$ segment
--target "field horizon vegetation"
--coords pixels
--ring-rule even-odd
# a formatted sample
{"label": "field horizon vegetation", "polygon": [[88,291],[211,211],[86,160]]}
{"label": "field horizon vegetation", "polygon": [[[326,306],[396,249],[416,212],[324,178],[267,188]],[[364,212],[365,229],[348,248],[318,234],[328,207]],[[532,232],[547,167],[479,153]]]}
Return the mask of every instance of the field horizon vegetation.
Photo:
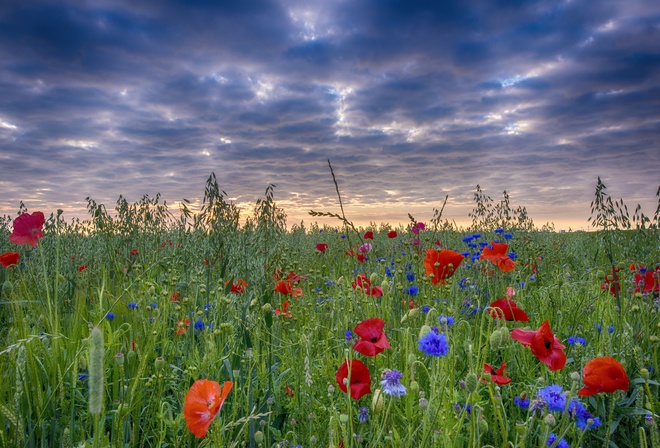
{"label": "field horizon vegetation", "polygon": [[17,216],[0,218],[0,370],[0,447],[562,447],[660,447],[658,383],[660,327],[660,187],[657,209],[647,216],[638,206],[631,215],[623,199],[613,200],[599,177],[591,207],[592,232],[556,233],[550,224],[537,229],[524,207],[512,207],[506,191],[498,202],[476,186],[470,227],[460,228],[442,217],[447,197],[424,223],[411,216],[409,225],[355,227],[343,206],[340,187],[330,166],[340,211],[310,211],[311,216],[337,219],[337,226],[300,223],[287,229],[285,213],[274,200],[275,186],[270,184],[250,215],[241,220],[241,211],[227,199],[213,173],[207,180],[201,209],[193,210],[185,200],[177,217],[157,195],[131,203],[120,196],[113,213],[87,197],[89,219],[66,222],[61,211],[46,214],[20,206]]}

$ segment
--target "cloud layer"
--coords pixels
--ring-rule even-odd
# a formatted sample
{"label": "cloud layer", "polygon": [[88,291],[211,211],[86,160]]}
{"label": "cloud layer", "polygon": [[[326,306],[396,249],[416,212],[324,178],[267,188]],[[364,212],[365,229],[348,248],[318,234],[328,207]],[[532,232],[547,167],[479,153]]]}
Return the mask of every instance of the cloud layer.
{"label": "cloud layer", "polygon": [[426,220],[449,194],[445,217],[465,222],[477,183],[496,200],[506,189],[515,205],[525,205],[536,222],[585,227],[598,175],[614,197],[623,197],[630,207],[640,202],[648,215],[655,211],[660,165],[660,6],[652,1],[470,1],[456,2],[373,0],[216,2],[210,1],[11,0],[0,5],[0,214],[15,214],[20,200],[33,210],[65,209],[65,216],[84,216],[86,195],[111,208],[120,193],[131,201],[160,192],[169,203],[201,200],[205,180],[213,170],[230,198],[246,207],[246,214],[270,183],[276,184],[275,197],[293,222],[310,221],[307,210],[339,211],[327,160],[331,159],[349,215],[358,222],[406,222],[408,212]]}

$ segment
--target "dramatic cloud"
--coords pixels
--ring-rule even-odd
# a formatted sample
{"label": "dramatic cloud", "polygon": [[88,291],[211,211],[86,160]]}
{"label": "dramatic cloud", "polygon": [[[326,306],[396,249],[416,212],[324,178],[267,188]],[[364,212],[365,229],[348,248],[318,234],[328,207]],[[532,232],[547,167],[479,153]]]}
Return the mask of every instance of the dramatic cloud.
{"label": "dramatic cloud", "polygon": [[445,216],[465,224],[477,183],[496,201],[506,189],[515,205],[525,205],[537,225],[555,221],[559,226],[585,227],[598,175],[614,197],[622,197],[631,208],[640,202],[648,215],[655,211],[660,165],[660,3],[648,1],[601,1],[569,0],[557,2],[515,0],[450,2],[389,0],[275,1],[158,1],[10,0],[0,6],[0,214],[15,214],[20,202],[47,213],[61,207],[67,216],[84,216],[86,195],[111,208],[120,194],[132,201],[160,192],[169,204],[201,200],[205,179],[214,171],[224,191],[248,213],[269,184],[276,183],[275,197],[293,222],[310,221],[307,210],[339,211],[327,159],[332,161],[349,216],[359,223],[406,222],[408,212],[426,220],[449,194]]}

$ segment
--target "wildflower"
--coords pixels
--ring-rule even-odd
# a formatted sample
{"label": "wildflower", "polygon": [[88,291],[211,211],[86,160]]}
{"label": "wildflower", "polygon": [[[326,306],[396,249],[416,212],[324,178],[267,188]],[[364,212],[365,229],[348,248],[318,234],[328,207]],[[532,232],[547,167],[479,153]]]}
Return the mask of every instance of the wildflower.
{"label": "wildflower", "polygon": [[202,321],[196,321],[194,327],[197,330],[204,330],[205,326],[205,323]]}
{"label": "wildflower", "polygon": [[[230,289],[230,293],[236,294],[240,294],[240,295],[244,294],[245,290],[248,286],[247,282],[245,280],[238,278],[235,283],[234,281],[232,284]],[[228,281],[224,284],[226,285],[230,282]]]}
{"label": "wildflower", "polygon": [[277,316],[283,315],[288,318],[292,317],[292,313],[289,310],[290,305],[289,301],[283,301],[281,309],[280,307],[276,308],[275,313],[276,317]]}
{"label": "wildflower", "polygon": [[484,248],[480,256],[480,260],[488,260],[499,268],[503,272],[509,272],[513,270],[517,264],[509,257],[506,254],[508,248],[508,244],[492,242],[491,244],[492,248],[488,247]]}
{"label": "wildflower", "polygon": [[365,423],[368,421],[368,417],[369,411],[367,407],[360,407],[358,413],[358,421],[361,423]]}
{"label": "wildflower", "polygon": [[455,323],[455,319],[451,316],[446,316],[442,315],[444,316],[439,316],[438,319],[440,324],[448,327],[453,325]]}
{"label": "wildflower", "polygon": [[285,391],[286,395],[293,396],[295,395],[295,393],[287,383],[285,386]]}
{"label": "wildflower", "polygon": [[525,322],[529,321],[528,315],[521,309],[517,307],[516,303],[512,300],[501,298],[489,305],[491,318],[503,318],[508,321],[518,321]]}
{"label": "wildflower", "polygon": [[505,231],[501,228],[498,228],[494,230],[494,233],[499,234],[501,234]]}
{"label": "wildflower", "polygon": [[177,302],[181,297],[181,293],[179,292],[172,292],[171,296],[170,297],[170,301],[173,302]]}
{"label": "wildflower", "polygon": [[421,222],[418,222],[414,224],[411,230],[416,235],[418,235],[420,231],[426,230],[425,229],[425,224]]}
{"label": "wildflower", "polygon": [[566,396],[561,386],[554,384],[541,389],[537,393],[537,398],[542,399],[545,404],[550,411],[557,411],[564,412],[566,405]]}
{"label": "wildflower", "polygon": [[601,426],[600,417],[594,417],[590,414],[586,408],[579,400],[574,398],[569,402],[567,411],[570,416],[576,419],[576,427],[582,430],[596,428]]}
{"label": "wildflower", "polygon": [[572,336],[567,339],[567,343],[572,346],[587,346],[587,342],[584,338],[575,336]]}
{"label": "wildflower", "polygon": [[324,252],[328,249],[328,245],[324,243],[320,243],[316,244],[316,250],[322,253]]}
{"label": "wildflower", "polygon": [[5,268],[7,268],[12,265],[17,265],[20,255],[20,253],[16,252],[7,252],[0,255],[0,264]]}
{"label": "wildflower", "polygon": [[363,237],[366,240],[372,240],[374,239],[374,235],[372,231],[366,231]]}
{"label": "wildflower", "polygon": [[[370,386],[371,382],[369,371],[367,367],[362,361],[353,358],[350,362],[347,360],[340,366],[336,374],[336,380],[341,390],[345,393],[349,393],[352,398],[356,400],[371,392]],[[350,384],[348,379],[350,375]]]}
{"label": "wildflower", "polygon": [[611,325],[610,325],[607,327],[608,333],[612,334],[613,332],[614,334],[615,328]]}
{"label": "wildflower", "polygon": [[88,268],[88,266],[89,265],[85,264],[83,265],[82,265],[78,267],[78,271],[79,273],[82,272]]}
{"label": "wildflower", "polygon": [[175,335],[182,335],[186,333],[189,327],[190,321],[189,317],[184,320],[181,320],[177,323],[175,331]]}
{"label": "wildflower", "polygon": [[414,282],[415,280],[415,274],[412,272],[408,272],[406,275],[406,279],[410,282]]}
{"label": "wildflower", "polygon": [[381,318],[370,318],[360,323],[355,327],[354,331],[360,338],[353,346],[354,350],[366,356],[374,356],[380,353],[386,348],[391,348],[386,336],[383,331],[385,323]]}
{"label": "wildflower", "polygon": [[345,339],[347,342],[351,342],[353,337],[351,330],[346,330],[345,335]]}
{"label": "wildflower", "polygon": [[433,285],[440,283],[444,284],[446,279],[452,276],[464,258],[460,253],[446,249],[439,251],[429,248],[426,253],[424,261],[424,265],[427,275],[430,275]]}
{"label": "wildflower", "polygon": [[418,295],[419,291],[419,288],[416,286],[411,286],[406,288],[402,291],[406,294],[411,295]]}
{"label": "wildflower", "polygon": [[530,403],[530,399],[529,398],[528,399],[524,393],[523,396],[516,396],[514,399],[514,404],[520,408],[522,409],[526,409],[529,407]]}
{"label": "wildflower", "polygon": [[363,263],[369,259],[368,257],[361,253],[362,254],[357,255],[357,260],[361,263]]}
{"label": "wildflower", "polygon": [[115,314],[111,312],[108,312],[105,317],[108,321],[113,321],[115,317]]}
{"label": "wildflower", "polygon": [[389,232],[388,231],[387,237],[391,239],[396,238],[397,236],[397,232],[393,230]]}
{"label": "wildflower", "polygon": [[138,255],[138,250],[136,249],[132,249],[130,253],[130,256],[133,257],[137,257]]}
{"label": "wildflower", "polygon": [[363,292],[368,295],[375,297],[381,297],[383,294],[382,288],[378,286],[372,287],[371,285],[371,281],[364,273],[360,273],[354,280],[352,283],[353,290],[359,290]]}
{"label": "wildflower", "polygon": [[[490,381],[495,382],[498,386],[502,386],[511,383],[511,378],[504,376],[504,371],[507,363],[503,362],[501,367],[497,370],[493,368],[490,364],[484,363],[484,372],[489,373],[491,378]],[[483,378],[481,383],[487,383]]]}
{"label": "wildflower", "polygon": [[547,444],[548,447],[563,448],[570,448],[570,446],[566,440],[562,438],[560,439],[558,443],[555,444],[558,438],[554,433],[550,433],[548,437]]}
{"label": "wildflower", "polygon": [[128,308],[133,310],[137,310],[139,309],[139,305],[138,307],[137,303],[130,301],[127,305]]}
{"label": "wildflower", "polygon": [[627,391],[629,387],[629,380],[623,366],[615,359],[611,357],[604,357],[600,358],[595,358],[586,363],[583,369],[583,383],[586,385],[577,392],[582,396],[588,396],[603,392],[611,393],[617,390]]}
{"label": "wildflower", "polygon": [[656,291],[660,291],[660,266],[654,270],[647,270],[643,268],[640,269],[640,273],[636,273],[634,277],[636,288],[636,292],[640,292],[647,293]]}
{"label": "wildflower", "polygon": [[506,239],[511,239],[513,238],[513,234],[509,233],[504,233],[502,236]]}
{"label": "wildflower", "polygon": [[474,237],[471,235],[463,237],[462,241],[465,243],[470,243],[473,239]]}
{"label": "wildflower", "polygon": [[565,346],[561,344],[559,339],[552,333],[550,326],[547,320],[535,331],[516,328],[511,333],[511,338],[521,343],[525,346],[529,346],[532,352],[539,360],[547,365],[551,371],[560,370],[564,368],[566,361],[566,356],[563,350]]}
{"label": "wildflower", "polygon": [[446,356],[449,350],[449,347],[446,335],[443,333],[438,333],[437,329],[432,329],[418,340],[418,349],[424,352],[428,356],[434,356],[438,357],[442,356]]}
{"label": "wildflower", "polygon": [[285,279],[281,279],[277,281],[274,288],[275,292],[278,292],[285,295],[291,295],[299,299],[302,294],[302,288],[298,287],[294,288],[294,284],[297,284],[300,280],[299,276],[292,270]]}
{"label": "wildflower", "polygon": [[220,410],[233,385],[232,381],[225,381],[222,387],[217,382],[209,380],[198,380],[193,383],[185,398],[184,413],[187,427],[196,437],[201,438],[205,437],[211,423]]}
{"label": "wildflower", "polygon": [[39,239],[44,236],[42,230],[45,221],[44,214],[38,211],[31,214],[25,213],[17,217],[13,222],[13,230],[8,239],[13,243],[18,245],[29,244],[34,248],[37,244]]}
{"label": "wildflower", "polygon": [[401,396],[406,395],[406,388],[399,382],[403,378],[403,374],[399,371],[386,369],[382,375],[383,380],[379,383],[383,388],[383,393],[387,395],[394,396]]}
{"label": "wildflower", "polygon": [[359,247],[359,251],[363,254],[368,252],[372,250],[373,248],[372,244],[368,243],[365,243]]}

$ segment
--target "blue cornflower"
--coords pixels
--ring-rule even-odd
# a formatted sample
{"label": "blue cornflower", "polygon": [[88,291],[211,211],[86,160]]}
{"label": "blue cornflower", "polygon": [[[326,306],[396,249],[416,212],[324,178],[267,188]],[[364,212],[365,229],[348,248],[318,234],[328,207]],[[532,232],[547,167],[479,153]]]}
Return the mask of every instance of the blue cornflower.
{"label": "blue cornflower", "polygon": [[579,346],[587,346],[587,343],[585,339],[581,337],[572,336],[567,339],[567,343],[572,346],[578,345]]}
{"label": "blue cornflower", "polygon": [[503,233],[504,232],[503,228],[498,228],[494,230],[494,233],[499,234]]}
{"label": "blue cornflower", "polygon": [[111,312],[108,312],[106,315],[106,319],[109,321],[113,321],[115,318],[115,314]]}
{"label": "blue cornflower", "polygon": [[428,313],[430,311],[430,307],[427,305],[425,305],[421,307],[421,311],[424,313]]}
{"label": "blue cornflower", "polygon": [[602,325],[599,323],[594,326],[595,329],[596,327],[597,332],[600,333],[602,332]]}
{"label": "blue cornflower", "polygon": [[476,233],[472,235],[473,240],[474,239],[478,239],[481,238],[481,234],[480,233]]}
{"label": "blue cornflower", "polygon": [[446,335],[443,333],[438,333],[438,329],[433,329],[425,334],[422,338],[418,340],[418,349],[424,352],[428,356],[434,356],[438,357],[442,356],[446,356],[449,350],[449,347]]}
{"label": "blue cornflower", "polygon": [[412,272],[408,272],[406,275],[407,280],[410,282],[414,282],[415,280],[415,274]]}
{"label": "blue cornflower", "polygon": [[528,398],[523,398],[517,395],[514,399],[514,404],[522,409],[526,409],[529,407],[530,403],[530,399]]}
{"label": "blue cornflower", "polygon": [[127,305],[129,309],[136,310],[138,310],[139,307],[138,306],[135,302],[129,302]]}
{"label": "blue cornflower", "polygon": [[386,369],[382,375],[383,380],[379,383],[383,388],[383,393],[387,395],[394,396],[401,396],[406,395],[406,388],[399,382],[403,378],[403,374],[399,371]]}
{"label": "blue cornflower", "polygon": [[377,259],[377,262],[380,262],[378,263],[382,262],[387,261],[387,258],[381,257]]}
{"label": "blue cornflower", "polygon": [[78,380],[82,381],[83,380],[87,378],[88,376],[88,374],[82,373],[78,375]]}
{"label": "blue cornflower", "polygon": [[416,286],[409,286],[411,287],[404,288],[403,292],[406,294],[411,295],[417,295],[419,292],[419,288]]}
{"label": "blue cornflower", "polygon": [[461,255],[465,256],[463,257],[468,257],[472,254],[468,251],[464,252],[462,252]]}
{"label": "blue cornflower", "polygon": [[476,243],[468,243],[468,247],[472,249],[476,248],[478,247]]}
{"label": "blue cornflower", "polygon": [[341,235],[341,239],[345,239],[347,237],[345,235]]}
{"label": "blue cornflower", "polygon": [[347,341],[352,341],[353,335],[351,331],[352,330],[346,330],[345,335],[346,342]]}
{"label": "blue cornflower", "polygon": [[510,259],[514,260],[518,258],[517,254],[514,252],[510,252],[508,255]]}
{"label": "blue cornflower", "polygon": [[[568,412],[570,416],[576,419],[576,426],[582,430],[596,428],[601,426],[600,417],[593,417],[581,402],[577,399],[572,399],[569,403],[568,408]],[[591,418],[591,422],[587,421]]]}
{"label": "blue cornflower", "polygon": [[196,321],[194,327],[197,330],[204,330],[205,326],[204,322],[202,321]]}
{"label": "blue cornflower", "polygon": [[327,286],[334,286],[335,284],[333,280],[329,280],[325,283],[326,285]]}
{"label": "blue cornflower", "polygon": [[438,320],[441,325],[451,326],[453,325],[455,321],[453,317],[451,316],[446,316],[442,315],[444,316],[439,316]]}
{"label": "blue cornflower", "polygon": [[506,239],[511,239],[513,238],[513,234],[508,233],[504,233],[502,236]]}
{"label": "blue cornflower", "polygon": [[488,246],[489,243],[485,241],[481,241],[477,244],[479,244],[479,246],[484,247]]}
{"label": "blue cornflower", "polygon": [[614,333],[615,329],[613,326],[609,325],[607,328],[607,329],[610,334],[613,333]]}
{"label": "blue cornflower", "polygon": [[472,241],[473,237],[473,236],[469,235],[471,236],[467,236],[462,239],[462,240],[464,243],[468,243]]}
{"label": "blue cornflower", "polygon": [[542,399],[547,406],[550,411],[564,411],[566,404],[566,397],[564,392],[561,386],[554,384],[541,389],[537,393],[537,397]]}
{"label": "blue cornflower", "polygon": [[[558,437],[553,433],[551,433],[548,437],[547,446],[553,446]],[[556,448],[570,448],[570,446],[566,440],[562,438],[562,439],[557,443]]]}
{"label": "blue cornflower", "polygon": [[386,276],[389,277],[394,277],[394,274],[389,267],[386,267],[385,270]]}
{"label": "blue cornflower", "polygon": [[361,423],[366,423],[368,420],[369,415],[369,411],[367,407],[361,407],[358,412],[358,421]]}

